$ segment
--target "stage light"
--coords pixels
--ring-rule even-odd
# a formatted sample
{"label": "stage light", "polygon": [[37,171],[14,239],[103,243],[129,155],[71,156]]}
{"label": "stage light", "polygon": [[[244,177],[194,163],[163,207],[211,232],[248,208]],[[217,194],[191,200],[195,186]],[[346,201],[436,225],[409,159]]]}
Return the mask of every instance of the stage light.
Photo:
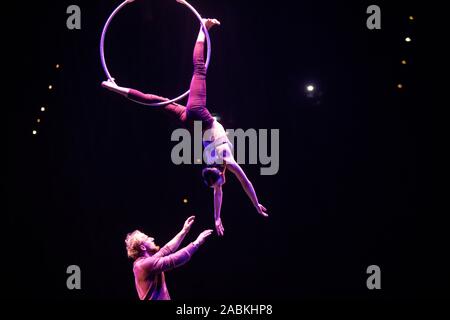
{"label": "stage light", "polygon": [[320,104],[320,102],[318,99],[321,95],[321,93],[319,89],[316,85],[316,84],[311,82],[309,83],[304,84],[303,90],[306,97],[306,98],[311,99],[314,104]]}
{"label": "stage light", "polygon": [[41,121],[38,117],[37,122],[38,123],[42,122]]}
{"label": "stage light", "polygon": [[36,129],[35,131],[34,129],[32,132],[33,135],[36,135],[37,133]]}
{"label": "stage light", "polygon": [[48,87],[49,90],[52,90],[53,88],[52,84],[51,86],[50,84]]}
{"label": "stage light", "polygon": [[409,20],[412,21],[414,21],[415,17],[414,19],[414,16],[409,16]]}
{"label": "stage light", "polygon": [[41,111],[44,112],[45,112],[46,108],[45,107],[41,107]]}
{"label": "stage light", "polygon": [[407,63],[407,61],[405,60],[403,60],[401,61],[402,65],[406,65]]}
{"label": "stage light", "polygon": [[402,89],[403,87],[403,85],[402,84],[398,84],[397,87],[398,89]]}
{"label": "stage light", "polygon": [[315,89],[316,88],[312,85],[307,85],[306,90],[309,92],[313,92]]}
{"label": "stage light", "polygon": [[183,198],[183,203],[186,204],[188,203],[188,199],[186,197],[184,200]]}
{"label": "stage light", "polygon": [[61,68],[60,67],[59,63],[58,65],[57,63],[55,67],[57,68],[55,69],[57,69]]}
{"label": "stage light", "polygon": [[413,40],[409,37],[407,37],[406,36],[405,41],[409,43],[410,42]]}

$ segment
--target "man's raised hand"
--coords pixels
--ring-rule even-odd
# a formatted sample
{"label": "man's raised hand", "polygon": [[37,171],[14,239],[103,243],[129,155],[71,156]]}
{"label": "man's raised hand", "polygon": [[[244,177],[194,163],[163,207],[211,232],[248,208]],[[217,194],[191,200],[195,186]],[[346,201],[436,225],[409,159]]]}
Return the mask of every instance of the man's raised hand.
{"label": "man's raised hand", "polygon": [[195,243],[196,241],[197,245],[202,245],[206,240],[213,232],[214,231],[210,229],[202,232],[198,237],[194,243]]}
{"label": "man's raised hand", "polygon": [[183,231],[186,233],[188,233],[190,231],[191,227],[195,220],[195,216],[192,216],[188,218],[185,222],[183,227]]}

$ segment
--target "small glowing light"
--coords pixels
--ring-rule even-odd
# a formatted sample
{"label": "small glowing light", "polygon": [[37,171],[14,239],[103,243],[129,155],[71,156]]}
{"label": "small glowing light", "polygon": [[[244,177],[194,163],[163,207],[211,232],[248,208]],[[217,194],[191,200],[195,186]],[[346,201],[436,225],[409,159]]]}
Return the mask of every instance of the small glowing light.
{"label": "small glowing light", "polygon": [[45,107],[41,107],[41,111],[44,112],[45,112],[46,108]]}
{"label": "small glowing light", "polygon": [[38,117],[37,122],[38,123],[42,122],[41,121]]}
{"label": "small glowing light", "polygon": [[308,92],[313,92],[315,89],[316,88],[312,85],[308,85],[306,88]]}
{"label": "small glowing light", "polygon": [[415,19],[414,16],[409,16],[409,20],[412,21]]}
{"label": "small glowing light", "polygon": [[197,163],[201,163],[201,159],[196,159],[196,161]]}
{"label": "small glowing light", "polygon": [[410,42],[413,40],[409,37],[407,37],[406,36],[405,41],[409,43]]}
{"label": "small glowing light", "polygon": [[405,60],[403,60],[401,61],[402,65],[406,65],[407,63],[407,61]]}
{"label": "small glowing light", "polygon": [[55,69],[57,69],[61,68],[60,67],[59,63],[58,65],[57,63],[55,67],[57,68]]}
{"label": "small glowing light", "polygon": [[36,135],[37,133],[36,129],[35,131],[34,129],[32,132],[33,135]]}
{"label": "small glowing light", "polygon": [[51,86],[50,84],[48,87],[49,90],[52,90],[53,88],[52,84]]}
{"label": "small glowing light", "polygon": [[398,89],[402,89],[403,87],[403,85],[402,84],[398,84],[397,87]]}
{"label": "small glowing light", "polygon": [[186,197],[184,200],[183,198],[183,203],[186,204],[188,203],[188,199]]}

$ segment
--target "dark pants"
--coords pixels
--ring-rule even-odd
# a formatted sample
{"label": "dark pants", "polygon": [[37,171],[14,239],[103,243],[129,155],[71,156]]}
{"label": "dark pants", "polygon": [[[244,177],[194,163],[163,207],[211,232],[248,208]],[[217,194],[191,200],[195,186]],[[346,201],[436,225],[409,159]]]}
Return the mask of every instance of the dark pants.
{"label": "dark pants", "polygon": [[[191,81],[188,102],[186,107],[176,103],[169,104],[163,107],[164,111],[179,121],[184,127],[192,128],[194,121],[202,121],[203,130],[209,129],[214,121],[214,120],[210,113],[206,107],[206,68],[204,60],[204,42],[196,42],[193,55],[194,73]],[[169,100],[169,99],[150,94],[145,94],[131,88],[128,94],[128,98],[140,102],[149,103]]]}

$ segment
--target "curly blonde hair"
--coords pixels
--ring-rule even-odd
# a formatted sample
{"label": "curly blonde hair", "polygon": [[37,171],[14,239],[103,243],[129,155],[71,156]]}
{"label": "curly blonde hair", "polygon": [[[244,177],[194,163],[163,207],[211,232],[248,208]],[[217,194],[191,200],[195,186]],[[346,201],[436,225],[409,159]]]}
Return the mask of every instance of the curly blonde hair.
{"label": "curly blonde hair", "polygon": [[143,252],[142,251],[140,247],[142,245],[143,241],[141,237],[137,236],[143,234],[140,230],[136,230],[131,233],[128,233],[125,240],[125,243],[128,257],[131,259],[135,260],[141,256]]}

